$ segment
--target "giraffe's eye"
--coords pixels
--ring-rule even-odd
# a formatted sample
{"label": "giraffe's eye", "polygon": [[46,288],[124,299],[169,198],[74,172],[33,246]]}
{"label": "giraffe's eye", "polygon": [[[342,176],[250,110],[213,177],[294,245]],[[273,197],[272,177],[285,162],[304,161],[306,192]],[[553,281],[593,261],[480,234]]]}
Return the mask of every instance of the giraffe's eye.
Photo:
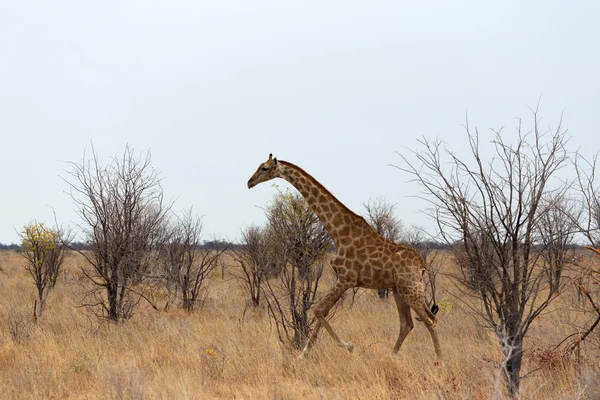
{"label": "giraffe's eye", "polygon": [[262,167],[262,171],[267,171],[270,169],[267,167]]}

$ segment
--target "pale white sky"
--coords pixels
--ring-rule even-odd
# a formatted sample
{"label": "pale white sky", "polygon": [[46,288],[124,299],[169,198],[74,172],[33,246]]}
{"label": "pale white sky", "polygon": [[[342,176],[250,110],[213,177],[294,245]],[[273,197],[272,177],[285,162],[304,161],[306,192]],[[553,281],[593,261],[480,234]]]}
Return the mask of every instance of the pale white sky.
{"label": "pale white sky", "polygon": [[353,210],[362,213],[362,203],[370,197],[385,196],[397,205],[397,217],[408,223],[429,224],[421,211],[424,203],[412,197],[421,190],[405,174],[387,164],[402,162],[394,152],[417,148],[416,138],[424,136],[446,140],[457,151],[464,149],[465,137],[461,125],[468,110],[471,123],[481,128],[485,141],[488,127],[514,126],[514,117],[528,115],[526,105],[534,106],[541,94],[544,123],[553,125],[565,109],[565,124],[573,136],[572,145],[593,153],[598,149],[600,118],[600,31],[598,2],[530,1],[483,2],[479,1],[329,1],[171,1],[0,1],[0,169],[2,176],[0,203],[0,243],[18,242],[17,230],[32,219],[51,222],[53,206],[61,223],[73,226],[78,220],[61,178],[62,160],[78,161],[91,140],[103,160],[123,151],[126,141],[139,151],[151,150],[155,169],[162,171],[165,195],[180,209],[192,207],[204,216],[205,234],[237,238],[241,227],[265,221],[261,207],[275,192],[268,183],[248,191],[246,181],[269,153],[303,167]]}

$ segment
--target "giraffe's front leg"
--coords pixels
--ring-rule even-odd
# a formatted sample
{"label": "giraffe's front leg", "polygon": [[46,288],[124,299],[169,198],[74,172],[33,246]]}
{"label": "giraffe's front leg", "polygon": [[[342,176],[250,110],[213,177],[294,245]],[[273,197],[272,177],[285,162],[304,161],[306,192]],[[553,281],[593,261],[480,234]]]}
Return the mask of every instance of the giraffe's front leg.
{"label": "giraffe's front leg", "polygon": [[340,339],[326,319],[327,316],[331,309],[347,289],[348,287],[339,283],[330,290],[330,291],[315,307],[314,314],[317,319],[317,323],[306,345],[301,354],[301,357],[305,357],[313,346],[321,326],[324,326],[329,333],[338,344],[339,346],[348,349],[351,353],[353,350],[353,345],[352,341],[345,342]]}

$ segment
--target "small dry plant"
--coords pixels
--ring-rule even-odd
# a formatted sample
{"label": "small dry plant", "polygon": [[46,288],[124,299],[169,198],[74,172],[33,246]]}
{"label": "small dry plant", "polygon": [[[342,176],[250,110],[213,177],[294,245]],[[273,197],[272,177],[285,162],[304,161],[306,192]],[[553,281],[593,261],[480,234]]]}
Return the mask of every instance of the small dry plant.
{"label": "small dry plant", "polygon": [[223,380],[223,376],[225,365],[225,356],[222,350],[212,347],[206,347],[201,354],[201,363],[203,374],[208,376],[213,379]]}
{"label": "small dry plant", "polygon": [[7,315],[8,313],[8,329],[12,340],[16,343],[21,343],[29,337],[31,333],[34,320],[33,314],[27,309],[13,303],[8,306]]}
{"label": "small dry plant", "polygon": [[115,366],[109,365],[105,373],[105,377],[108,385],[107,390],[111,398],[116,399],[141,399],[145,398],[145,383],[143,373],[132,363],[125,365],[121,363]]}

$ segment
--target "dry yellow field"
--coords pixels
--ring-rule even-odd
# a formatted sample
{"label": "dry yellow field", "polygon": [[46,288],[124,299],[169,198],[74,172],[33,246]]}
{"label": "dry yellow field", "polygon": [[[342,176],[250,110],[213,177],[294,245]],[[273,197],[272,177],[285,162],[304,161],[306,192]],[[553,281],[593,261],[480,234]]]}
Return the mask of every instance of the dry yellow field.
{"label": "dry yellow field", "polygon": [[[245,301],[239,285],[229,276],[213,278],[206,306],[190,315],[178,310],[156,311],[142,304],[132,319],[120,324],[100,323],[84,309],[77,307],[81,274],[76,265],[82,261],[72,256],[56,288],[50,294],[44,314],[19,344],[13,340],[6,325],[10,314],[31,308],[35,295],[33,283],[22,268],[19,256],[13,252],[0,252],[0,399],[40,399],[45,398],[204,399],[217,398],[240,399],[478,399],[503,398],[498,366],[502,358],[495,338],[491,331],[479,325],[451,296],[453,284],[442,276],[438,283],[438,299],[443,299],[445,305],[439,315],[438,330],[444,355],[444,361],[437,364],[429,334],[418,321],[397,356],[391,354],[398,332],[398,318],[393,300],[381,301],[373,291],[361,291],[353,305],[348,295],[336,312],[333,324],[342,337],[354,340],[355,350],[352,354],[337,347],[324,330],[307,360],[297,360],[298,354],[281,345],[265,309],[244,313]],[[600,398],[600,356],[597,346],[589,344],[584,347],[585,360],[578,373],[572,363],[547,363],[533,350],[549,348],[574,329],[570,326],[576,316],[569,310],[573,296],[567,293],[533,325],[527,340],[523,372],[533,371],[522,383],[522,398],[558,399]],[[331,271],[327,271],[324,287],[331,283]]]}

